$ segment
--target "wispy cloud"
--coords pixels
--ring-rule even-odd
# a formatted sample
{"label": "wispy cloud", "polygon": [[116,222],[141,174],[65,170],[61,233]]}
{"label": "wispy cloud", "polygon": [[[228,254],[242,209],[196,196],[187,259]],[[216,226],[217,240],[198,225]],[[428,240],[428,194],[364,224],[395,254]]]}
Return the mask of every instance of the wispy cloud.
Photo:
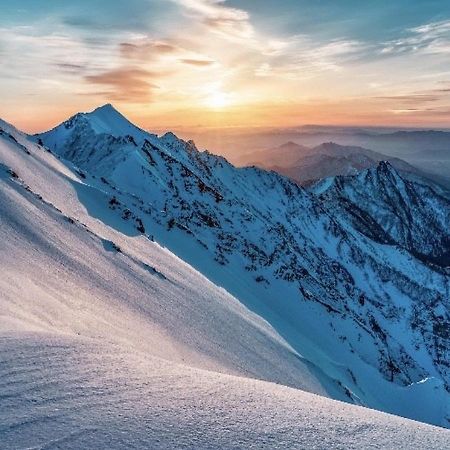
{"label": "wispy cloud", "polygon": [[405,37],[386,42],[381,49],[382,54],[422,53],[427,54],[450,54],[450,20],[425,24],[414,28],[408,29]]}
{"label": "wispy cloud", "polygon": [[344,64],[356,59],[364,53],[366,48],[364,44],[360,42],[352,40],[335,40],[323,43],[318,43],[306,36],[294,36],[282,51],[277,52],[270,62],[269,56],[255,71],[255,75],[261,77],[270,77],[272,76],[296,79],[306,78],[323,71],[339,71],[343,68]]}
{"label": "wispy cloud", "polygon": [[434,102],[440,100],[441,96],[437,95],[434,93],[411,93],[413,94],[403,95],[381,96],[373,97],[376,99],[385,101],[394,102],[405,104],[413,104]]}
{"label": "wispy cloud", "polygon": [[62,71],[62,72],[66,72],[72,74],[79,74],[85,72],[86,68],[82,65],[80,64],[76,64],[65,62],[59,62],[54,64],[56,68]]}
{"label": "wispy cloud", "polygon": [[191,59],[180,59],[181,62],[192,66],[203,67],[207,67],[212,65],[215,64],[215,61],[211,60]]}
{"label": "wispy cloud", "polygon": [[36,80],[57,78],[58,74],[76,74],[89,69],[96,70],[103,69],[112,63],[112,57],[111,48],[95,42],[89,42],[69,34],[63,30],[42,30],[32,26],[18,27],[0,28],[0,41],[3,45],[8,56],[9,63],[0,65],[0,75],[10,76],[11,72],[15,73],[15,77],[24,76],[30,77]]}
{"label": "wispy cloud", "polygon": [[171,42],[153,39],[146,36],[135,39],[131,42],[123,42],[119,44],[121,54],[123,57],[131,59],[146,60],[155,56],[169,54],[179,51],[179,47]]}
{"label": "wispy cloud", "polygon": [[252,38],[254,34],[254,28],[250,21],[249,12],[236,8],[227,6],[225,0],[172,0],[186,9],[187,12],[212,31],[218,33],[227,38],[232,40],[245,38],[246,39]]}
{"label": "wispy cloud", "polygon": [[131,103],[146,103],[152,100],[153,94],[155,90],[159,87],[150,81],[156,75],[144,69],[126,67],[111,70],[95,75],[91,75],[85,76],[86,82],[93,85],[99,85],[109,90],[100,92],[104,96],[106,92],[108,97],[114,100],[125,101]]}

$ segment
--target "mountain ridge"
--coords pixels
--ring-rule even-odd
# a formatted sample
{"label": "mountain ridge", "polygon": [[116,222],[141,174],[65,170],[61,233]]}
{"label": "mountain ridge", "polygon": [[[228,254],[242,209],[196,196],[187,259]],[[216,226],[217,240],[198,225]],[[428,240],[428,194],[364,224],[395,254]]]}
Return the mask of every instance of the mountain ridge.
{"label": "mountain ridge", "polygon": [[[191,142],[180,141],[172,133],[161,139],[152,135],[140,136],[133,144],[120,135],[113,143],[102,135],[94,140],[82,130],[78,130],[62,151],[62,156],[72,155],[72,161],[86,173],[87,181],[98,185],[109,193],[113,211],[150,235],[217,284],[224,287],[242,302],[271,323],[296,350],[334,379],[337,387],[351,402],[359,402],[405,415],[393,399],[400,395],[393,386],[412,386],[425,378],[442,380],[444,388],[447,370],[442,362],[445,351],[436,353],[431,340],[418,329],[412,328],[409,315],[418,313],[414,306],[421,298],[434,298],[438,291],[445,296],[446,275],[414,258],[407,250],[396,249],[396,242],[375,241],[348,221],[344,222],[311,193],[277,174],[254,168],[236,169],[224,159],[205,152],[198,152]],[[322,324],[331,319],[330,333],[338,340],[341,363],[327,361],[332,344],[301,320],[306,315],[316,315],[315,320]],[[337,367],[344,362],[348,365],[355,381]],[[369,291],[363,280],[370,272],[375,278]],[[382,375],[378,381],[368,378],[368,367]],[[94,147],[101,160],[91,160],[89,154]],[[388,294],[384,285],[386,277],[394,285]],[[414,340],[421,350],[416,354],[410,344]],[[406,330],[403,337],[395,331],[400,325]],[[368,392],[377,385],[375,398]],[[433,361],[420,355],[428,351]],[[367,260],[371,270],[364,268],[363,260]],[[288,320],[289,315],[295,318],[295,325]],[[351,330],[355,324],[361,335]],[[394,310],[396,319],[389,318]],[[400,304],[410,304],[406,310]],[[431,414],[430,408],[421,414]],[[427,389],[427,382],[420,387]]]}

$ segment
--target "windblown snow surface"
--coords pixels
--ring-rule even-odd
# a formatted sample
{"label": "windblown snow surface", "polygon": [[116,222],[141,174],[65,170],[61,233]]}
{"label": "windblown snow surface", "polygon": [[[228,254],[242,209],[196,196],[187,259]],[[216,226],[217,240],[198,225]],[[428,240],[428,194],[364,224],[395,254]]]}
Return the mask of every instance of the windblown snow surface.
{"label": "windblown snow surface", "polygon": [[[300,353],[268,321],[164,247],[136,229],[136,224],[125,219],[110,207],[111,193],[67,161],[61,160],[6,123],[0,122],[0,445],[2,449],[49,448],[271,448],[408,448],[444,449],[450,445],[450,431],[333,399],[348,400],[341,387],[328,371]],[[410,405],[438,403],[441,390],[437,382],[436,398],[425,379],[426,395]],[[96,119],[96,132],[105,132],[105,122]],[[405,395],[405,404],[411,401],[410,388]],[[438,410],[435,421],[445,413]],[[424,395],[418,385],[417,396]]]}

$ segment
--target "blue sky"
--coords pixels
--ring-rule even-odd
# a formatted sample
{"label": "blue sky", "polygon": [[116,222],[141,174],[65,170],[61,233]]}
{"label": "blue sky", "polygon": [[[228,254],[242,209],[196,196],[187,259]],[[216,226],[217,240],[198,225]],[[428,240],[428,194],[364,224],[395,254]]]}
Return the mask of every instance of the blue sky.
{"label": "blue sky", "polygon": [[227,2],[231,5],[242,8],[250,12],[255,21],[260,21],[270,26],[271,21],[279,32],[283,30],[289,34],[302,32],[330,38],[345,36],[356,39],[375,41],[400,37],[406,29],[416,27],[426,22],[434,22],[448,19],[450,15],[450,2],[442,0],[419,1],[403,0],[368,0],[364,1],[352,0],[330,1],[316,0],[293,0],[275,1],[234,0]]}
{"label": "blue sky", "polygon": [[450,1],[397,1],[217,0],[80,0],[71,2],[59,0],[0,0],[0,55],[5,63],[0,66],[0,115],[34,130],[48,125],[43,117],[36,119],[36,111],[46,111],[45,118],[49,122],[78,109],[88,109],[104,102],[113,102],[143,124],[150,122],[158,126],[241,126],[290,125],[312,123],[357,124],[442,125],[450,119]]}

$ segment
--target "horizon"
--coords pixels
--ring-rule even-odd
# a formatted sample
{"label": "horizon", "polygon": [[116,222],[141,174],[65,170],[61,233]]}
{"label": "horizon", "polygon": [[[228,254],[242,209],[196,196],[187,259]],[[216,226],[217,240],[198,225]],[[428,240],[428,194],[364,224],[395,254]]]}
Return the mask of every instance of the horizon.
{"label": "horizon", "polygon": [[[235,130],[243,131],[247,134],[254,130],[257,131],[270,132],[289,131],[301,133],[325,132],[345,130],[383,132],[392,133],[402,131],[424,131],[450,132],[450,126],[444,127],[412,126],[402,126],[384,125],[364,124],[356,125],[307,123],[299,125],[287,126],[256,125],[250,126],[241,125],[213,126],[201,125],[189,127],[177,125],[159,127],[143,126],[130,120],[130,122],[146,131],[155,133],[159,135],[173,131],[187,132],[191,131],[194,133],[201,131],[224,130],[234,131]],[[91,109],[83,109],[69,113],[68,116],[61,118],[59,122],[50,124],[46,128],[34,130],[27,130],[27,128],[19,128],[14,122],[6,121],[22,131],[30,135],[39,134],[53,129],[78,114],[90,114],[103,107],[110,106],[128,120],[130,118],[125,114],[114,103],[106,102],[108,103],[99,104]],[[1,116],[0,119],[5,119]]]}
{"label": "horizon", "polygon": [[370,2],[356,6],[352,0],[338,5],[328,5],[306,0],[285,2],[281,5],[265,0],[255,4],[247,0],[131,0],[126,7],[119,1],[83,0],[75,4],[37,0],[22,0],[4,6],[0,24],[0,52],[7,63],[0,68],[2,101],[0,117],[30,133],[49,129],[77,112],[91,110],[98,104],[112,103],[134,123],[147,130],[181,130],[185,133],[216,129],[285,129],[313,124],[320,126],[443,129],[450,127],[450,6],[442,1],[408,3],[402,0],[393,5],[387,2]]}
{"label": "horizon", "polygon": [[[332,143],[342,147],[362,147],[368,150],[378,148],[377,143],[363,144],[354,138],[358,135],[362,138],[374,138],[384,136],[394,136],[398,133],[412,133],[416,132],[425,133],[450,133],[450,128],[414,127],[402,127],[369,125],[365,126],[306,124],[298,126],[288,127],[258,126],[249,127],[241,126],[215,127],[169,127],[155,128],[142,126],[132,121],[115,105],[109,102],[97,106],[90,110],[82,110],[73,113],[45,129],[29,132],[13,123],[9,123],[21,131],[33,136],[52,131],[79,114],[90,115],[107,107],[119,114],[125,120],[145,131],[161,137],[167,133],[172,133],[185,141],[193,141],[199,151],[208,151],[213,154],[225,156],[231,162],[238,165],[242,165],[243,158],[258,151],[280,149],[287,144],[299,145],[305,148],[315,148],[327,143]],[[115,118],[111,117],[111,126],[114,126]]]}
{"label": "horizon", "polygon": [[[352,137],[355,133],[372,137],[385,135],[389,136],[399,132],[437,132],[450,133],[450,128],[412,127],[402,127],[369,125],[363,126],[307,124],[290,127],[256,126],[251,127],[239,126],[217,127],[170,127],[154,128],[141,126],[128,118],[115,104],[108,102],[97,106],[90,110],[83,110],[75,112],[64,118],[59,122],[45,129],[29,132],[25,129],[18,128],[15,123],[10,124],[32,136],[51,131],[64,123],[79,114],[89,115],[107,107],[116,112],[126,120],[147,132],[162,136],[167,133],[174,133],[177,137],[187,141],[192,140],[200,151],[206,150],[214,154],[221,154],[236,163],[247,154],[251,154],[258,150],[267,150],[280,147],[287,144],[299,144],[304,147],[314,148],[326,143],[332,143],[341,146],[351,146],[362,147],[358,143],[350,142],[345,143],[345,136]],[[305,144],[302,139],[315,136],[321,140],[314,143]],[[267,141],[267,146],[260,143]],[[278,139],[273,141],[274,136]]]}

